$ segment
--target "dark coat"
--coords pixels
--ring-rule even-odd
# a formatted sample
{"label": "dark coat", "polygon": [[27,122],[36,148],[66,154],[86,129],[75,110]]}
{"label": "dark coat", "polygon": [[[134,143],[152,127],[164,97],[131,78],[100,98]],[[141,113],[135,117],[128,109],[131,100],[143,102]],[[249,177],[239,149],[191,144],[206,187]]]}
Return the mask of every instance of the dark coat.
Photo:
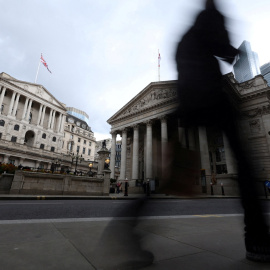
{"label": "dark coat", "polygon": [[[228,105],[226,97],[222,91],[222,78],[217,57],[231,64],[238,53],[238,50],[231,46],[227,32],[225,28],[223,15],[214,7],[204,9],[197,17],[194,24],[183,37],[179,43],[177,49],[176,58],[178,73],[178,96],[180,105],[179,110],[180,118],[184,118],[187,121],[195,123],[203,118],[208,118],[217,109]],[[197,118],[200,114],[200,119]]]}

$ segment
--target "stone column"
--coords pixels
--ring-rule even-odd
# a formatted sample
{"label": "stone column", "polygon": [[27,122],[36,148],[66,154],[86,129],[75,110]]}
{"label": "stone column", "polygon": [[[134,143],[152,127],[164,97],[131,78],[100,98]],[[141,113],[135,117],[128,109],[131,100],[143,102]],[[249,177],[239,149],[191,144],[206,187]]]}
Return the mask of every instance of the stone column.
{"label": "stone column", "polygon": [[13,91],[12,96],[10,103],[9,110],[8,111],[8,115],[11,115],[12,110],[14,103],[14,101],[16,93]]}
{"label": "stone column", "polygon": [[168,165],[167,163],[168,159],[167,155],[168,145],[168,137],[167,122],[167,118],[168,117],[164,116],[160,118],[161,122],[161,163],[160,163],[162,167],[162,177],[164,177],[166,173],[165,172],[166,169]]}
{"label": "stone column", "polygon": [[110,157],[110,162],[111,178],[113,178],[114,180],[115,176],[115,164],[116,148],[116,140],[117,132],[111,132],[112,138],[111,152]]}
{"label": "stone column", "polygon": [[4,96],[6,92],[6,88],[4,87],[3,86],[0,98],[0,115],[1,113],[1,109],[4,97]]}
{"label": "stone column", "polygon": [[52,130],[54,130],[54,125],[56,112],[54,109],[52,116],[51,127]]}
{"label": "stone column", "polygon": [[64,126],[66,118],[66,117],[63,113],[62,118],[60,130],[61,133],[64,132]]}
{"label": "stone column", "polygon": [[42,111],[44,105],[40,104],[40,107],[37,121],[37,125],[41,124],[40,123]]}
{"label": "stone column", "polygon": [[59,117],[58,118],[56,132],[60,132],[61,123],[63,115],[60,113],[59,112]]}
{"label": "stone column", "polygon": [[150,179],[153,177],[152,172],[152,122],[153,124],[152,120],[148,120],[146,124],[146,179]]}
{"label": "stone column", "polygon": [[48,124],[48,128],[49,130],[51,126],[51,122],[53,109],[50,109],[50,112]]}
{"label": "stone column", "polygon": [[12,116],[15,117],[18,106],[19,98],[20,98],[20,94],[17,94],[14,107],[12,112]]}
{"label": "stone column", "polygon": [[138,180],[139,178],[139,125],[135,125],[134,127],[133,125],[133,149],[132,166],[132,180]]}
{"label": "stone column", "polygon": [[32,100],[30,98],[27,111],[26,115],[25,120],[28,122],[31,109],[32,104]]}
{"label": "stone column", "polygon": [[180,124],[180,119],[178,119],[178,130],[179,142],[181,146],[181,147],[186,148],[187,146],[186,137],[186,133],[185,128],[181,127]]}
{"label": "stone column", "polygon": [[236,174],[237,172],[237,165],[236,161],[234,157],[231,149],[227,138],[225,134],[223,132],[223,138],[225,154],[227,169],[227,173],[230,174]]}
{"label": "stone column", "polygon": [[121,158],[121,163],[120,176],[120,180],[125,180],[126,168],[126,156],[127,140],[127,129],[124,129],[122,132],[122,141]]}
{"label": "stone column", "polygon": [[43,126],[46,109],[46,107],[44,104],[42,114],[40,125],[41,126]]}
{"label": "stone column", "polygon": [[204,127],[200,127],[198,128],[199,134],[200,154],[201,158],[201,169],[205,169],[206,176],[207,175],[211,175],[211,168],[210,164],[209,153],[207,137],[206,128]]}
{"label": "stone column", "polygon": [[24,107],[22,116],[22,120],[25,120],[26,118],[26,112],[28,104],[29,98],[26,98],[25,104]]}

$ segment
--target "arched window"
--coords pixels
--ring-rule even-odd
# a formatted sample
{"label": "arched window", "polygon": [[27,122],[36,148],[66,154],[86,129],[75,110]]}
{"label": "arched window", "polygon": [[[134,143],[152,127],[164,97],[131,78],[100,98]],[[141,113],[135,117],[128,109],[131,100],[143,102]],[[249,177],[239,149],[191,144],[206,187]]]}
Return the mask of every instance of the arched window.
{"label": "arched window", "polygon": [[19,131],[19,127],[20,129],[19,125],[16,124],[14,127],[14,130]]}
{"label": "arched window", "polygon": [[52,140],[54,143],[56,141],[56,137],[53,137]]}
{"label": "arched window", "polygon": [[51,151],[54,152],[55,151],[55,147],[51,147]]}
{"label": "arched window", "polygon": [[0,120],[0,126],[4,126],[5,125],[5,121],[4,120]]}
{"label": "arched window", "polygon": [[40,144],[40,149],[44,149],[45,145],[44,144]]}
{"label": "arched window", "polygon": [[44,132],[42,135],[43,140],[44,139],[46,139],[46,134]]}

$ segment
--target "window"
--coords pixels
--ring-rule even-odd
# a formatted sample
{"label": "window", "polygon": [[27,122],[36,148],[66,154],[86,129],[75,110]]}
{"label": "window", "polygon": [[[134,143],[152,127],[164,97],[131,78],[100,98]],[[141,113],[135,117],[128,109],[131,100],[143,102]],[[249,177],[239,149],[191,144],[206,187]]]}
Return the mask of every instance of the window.
{"label": "window", "polygon": [[40,144],[40,149],[44,149],[45,145],[44,144]]}
{"label": "window", "polygon": [[54,152],[55,151],[55,147],[51,147],[51,152]]}
{"label": "window", "polygon": [[16,124],[14,127],[14,130],[19,131],[19,125]]}
{"label": "window", "polygon": [[84,140],[84,144],[86,144],[86,140]]}
{"label": "window", "polygon": [[85,154],[85,152],[86,148],[84,146],[83,148],[83,154]]}
{"label": "window", "polygon": [[2,105],[1,108],[1,113],[3,113],[4,109],[4,105]]}
{"label": "window", "polygon": [[53,137],[52,141],[55,142],[56,141],[56,137]]}
{"label": "window", "polygon": [[91,146],[91,142],[89,142],[89,146]]}
{"label": "window", "polygon": [[71,131],[74,132],[74,126],[72,126]]}
{"label": "window", "polygon": [[78,138],[78,142],[82,141],[81,140],[81,138]]}
{"label": "window", "polygon": [[18,137],[12,136],[11,138],[11,142],[16,142],[17,138]]}
{"label": "window", "polygon": [[46,139],[46,134],[44,132],[42,135],[43,140],[44,139]]}
{"label": "window", "polygon": [[4,120],[0,120],[0,126],[4,126],[5,125],[5,121]]}
{"label": "window", "polygon": [[88,149],[88,154],[90,157],[91,151],[91,149]]}
{"label": "window", "polygon": [[70,136],[70,139],[73,139],[74,137],[72,133]]}
{"label": "window", "polygon": [[77,146],[77,152],[79,152],[80,148],[80,146]]}
{"label": "window", "polygon": [[15,160],[11,159],[9,159],[9,164],[11,164],[15,165]]}
{"label": "window", "polygon": [[32,112],[30,112],[29,117],[29,123],[31,123],[32,117]]}

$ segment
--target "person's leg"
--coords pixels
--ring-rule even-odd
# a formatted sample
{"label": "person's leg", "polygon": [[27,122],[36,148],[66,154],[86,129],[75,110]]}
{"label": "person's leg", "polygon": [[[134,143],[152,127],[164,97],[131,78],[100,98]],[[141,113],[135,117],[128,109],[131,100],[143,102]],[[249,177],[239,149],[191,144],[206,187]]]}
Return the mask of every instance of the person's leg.
{"label": "person's leg", "polygon": [[252,260],[261,261],[270,261],[270,242],[269,229],[266,222],[262,205],[258,197],[254,172],[252,168],[252,163],[243,147],[236,124],[225,120],[222,124],[222,129],[224,130],[237,161],[238,165],[238,180],[242,203],[244,211],[245,235],[245,242],[247,253],[247,258]]}

